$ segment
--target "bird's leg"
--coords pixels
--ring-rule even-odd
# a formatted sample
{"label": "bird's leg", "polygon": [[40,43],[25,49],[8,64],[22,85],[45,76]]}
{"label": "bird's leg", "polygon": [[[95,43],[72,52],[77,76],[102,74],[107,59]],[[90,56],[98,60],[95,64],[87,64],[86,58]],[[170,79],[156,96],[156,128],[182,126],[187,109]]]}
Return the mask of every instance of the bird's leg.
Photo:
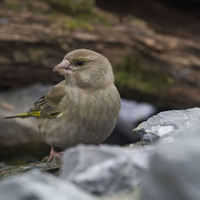
{"label": "bird's leg", "polygon": [[46,161],[48,162],[52,160],[53,158],[57,158],[61,157],[63,153],[61,152],[57,152],[55,151],[53,146],[51,146],[50,155],[48,160]]}

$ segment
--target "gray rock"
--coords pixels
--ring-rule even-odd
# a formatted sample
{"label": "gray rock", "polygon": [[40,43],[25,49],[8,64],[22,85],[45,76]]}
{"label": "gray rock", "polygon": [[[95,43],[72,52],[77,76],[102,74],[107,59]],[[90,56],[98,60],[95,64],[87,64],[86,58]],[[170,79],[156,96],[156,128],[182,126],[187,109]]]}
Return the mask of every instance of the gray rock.
{"label": "gray rock", "polygon": [[121,194],[117,193],[116,195],[109,196],[105,196],[99,197],[99,200],[142,200],[141,192],[141,188],[139,186],[138,188],[133,190],[132,192],[124,193],[119,193]]}
{"label": "gray rock", "polygon": [[143,141],[145,145],[146,144],[157,141],[159,139],[160,142],[166,143],[174,141],[180,134],[180,131],[185,129],[188,127],[193,127],[194,125],[199,123],[200,115],[200,108],[191,108],[193,109],[179,110],[165,111],[153,116],[146,121],[140,124],[137,128],[133,130],[134,134],[138,134]]}
{"label": "gray rock", "polygon": [[109,195],[118,193],[123,192],[128,192],[133,191],[134,188],[137,188],[141,181],[142,174],[146,169],[148,165],[149,158],[152,152],[153,147],[147,147],[127,148],[123,148],[115,146],[87,146],[82,145],[75,147],[71,148],[65,151],[63,159],[63,163],[61,171],[60,177],[77,185],[83,189],[91,193],[99,195]]}
{"label": "gray rock", "polygon": [[46,86],[38,84],[36,84],[22,89],[14,90],[10,90],[5,92],[1,92],[0,99],[0,103],[5,102],[14,106],[14,109],[10,111],[1,106],[0,107],[0,112],[2,116],[4,116],[12,114],[16,114],[27,111],[33,104],[36,100],[44,95],[52,86],[53,85],[48,85]]}
{"label": "gray rock", "polygon": [[[10,22],[10,20],[6,18],[0,18],[0,24],[9,24]],[[2,1],[3,1],[4,0],[2,0]]]}
{"label": "gray rock", "polygon": [[[25,112],[33,105],[36,100],[42,96],[49,90],[51,86],[34,85],[23,89],[15,90],[16,91],[1,92],[0,99],[0,124],[2,128],[0,130],[0,138],[2,137],[0,140],[2,145],[14,145],[20,143],[18,142],[25,143],[31,138],[32,141],[41,141],[41,139],[38,133],[36,122],[33,118],[21,119],[17,118],[13,119],[4,119],[4,117],[13,115]],[[7,137],[6,140],[4,137]]]}
{"label": "gray rock", "polygon": [[[0,97],[0,155],[0,159],[5,160],[12,157],[15,158],[19,156],[27,156],[28,154],[34,156],[39,157],[46,154],[48,148],[49,152],[49,147],[44,143],[39,135],[35,119],[32,118],[22,119],[17,118],[13,119],[4,119],[4,117],[25,112],[30,108],[36,100],[42,96],[49,90],[51,86],[34,85],[23,89],[9,91],[5,92],[1,92]],[[36,150],[40,148],[40,152]],[[31,161],[35,161],[34,159]]]}
{"label": "gray rock", "polygon": [[91,195],[86,193],[79,188],[78,188],[74,185],[67,182],[59,179],[47,174],[41,174],[41,173],[37,171],[33,171],[16,177],[1,181],[0,184],[0,200],[20,200],[24,199],[28,200],[69,200],[67,199],[74,200],[93,200],[97,199],[95,197]]}
{"label": "gray rock", "polygon": [[184,136],[172,143],[168,144],[159,144],[159,146],[152,157],[150,164],[150,167],[143,181],[143,194],[144,200],[179,200],[177,199],[186,200],[196,200],[200,199],[200,144],[200,124],[193,127],[181,130],[180,134]]}

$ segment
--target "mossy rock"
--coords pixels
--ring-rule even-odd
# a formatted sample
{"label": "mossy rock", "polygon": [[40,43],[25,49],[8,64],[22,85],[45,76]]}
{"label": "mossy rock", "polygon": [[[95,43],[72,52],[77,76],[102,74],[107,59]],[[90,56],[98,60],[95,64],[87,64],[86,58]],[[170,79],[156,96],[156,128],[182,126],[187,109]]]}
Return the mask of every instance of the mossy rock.
{"label": "mossy rock", "polygon": [[28,171],[36,169],[40,170],[42,172],[47,172],[52,174],[56,176],[58,176],[60,171],[61,164],[62,164],[60,159],[58,158],[54,158],[48,163],[43,161],[34,163],[30,163],[25,165],[12,166],[8,166],[0,167],[0,180],[6,178],[15,176],[19,174],[22,174]]}
{"label": "mossy rock", "polygon": [[157,94],[161,95],[165,93],[165,92],[173,83],[173,79],[168,75],[160,71],[158,67],[145,65],[142,61],[142,57],[139,55],[135,55],[134,57],[129,55],[125,55],[121,62],[117,65],[116,65],[114,69],[116,86],[117,85],[120,89],[127,88],[133,90],[137,90],[143,93],[150,94]]}
{"label": "mossy rock", "polygon": [[66,0],[44,0],[47,2],[53,6],[53,7],[59,11],[60,11],[68,15],[76,16],[79,15],[90,15],[92,13],[92,9],[94,5],[94,1],[92,0]]}

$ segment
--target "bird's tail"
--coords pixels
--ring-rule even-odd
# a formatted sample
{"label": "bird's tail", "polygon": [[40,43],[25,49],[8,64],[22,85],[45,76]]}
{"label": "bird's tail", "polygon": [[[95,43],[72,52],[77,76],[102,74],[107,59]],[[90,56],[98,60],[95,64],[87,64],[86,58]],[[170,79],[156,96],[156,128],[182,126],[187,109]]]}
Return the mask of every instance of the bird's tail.
{"label": "bird's tail", "polygon": [[18,118],[24,118],[31,117],[33,116],[29,113],[21,113],[16,115],[5,117],[5,119]]}

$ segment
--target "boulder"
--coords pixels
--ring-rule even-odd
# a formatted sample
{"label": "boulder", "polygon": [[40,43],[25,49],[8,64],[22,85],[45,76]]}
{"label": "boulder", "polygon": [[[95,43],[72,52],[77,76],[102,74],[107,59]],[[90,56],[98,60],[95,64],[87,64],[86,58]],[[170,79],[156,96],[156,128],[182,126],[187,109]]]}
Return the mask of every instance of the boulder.
{"label": "boulder", "polygon": [[43,200],[62,200],[71,199],[92,200],[97,199],[93,196],[81,190],[81,189],[70,183],[66,182],[47,174],[43,174],[38,171],[31,171],[31,172],[18,176],[4,180],[0,182],[0,200],[20,200],[24,199]]}
{"label": "boulder", "polygon": [[192,128],[195,125],[199,123],[200,115],[200,108],[190,108],[192,109],[180,110],[173,110],[169,111],[161,112],[158,114],[153,116],[146,121],[141,123],[138,127],[133,130],[133,133],[139,136],[144,144],[153,143],[151,142],[159,141],[164,143],[167,142],[171,142],[181,135],[179,131],[184,130],[188,127]]}
{"label": "boulder", "polygon": [[80,146],[69,149],[65,151],[63,158],[63,165],[62,165],[60,177],[64,180],[72,182],[86,191],[98,195],[111,195],[115,194],[132,192],[134,189],[138,189],[141,182],[142,175],[147,168],[149,159],[152,152],[153,147],[146,147],[144,148],[140,147],[134,148],[123,148],[115,146],[88,146],[80,145]]}
{"label": "boulder", "polygon": [[35,85],[25,88],[16,90],[8,91],[1,92],[0,97],[0,155],[0,159],[3,160],[13,159],[18,160],[24,158],[29,161],[35,161],[39,158],[41,158],[49,153],[49,146],[44,143],[38,132],[36,121],[34,118],[18,119],[20,118],[9,119],[5,119],[6,116],[10,116],[21,113],[25,112],[33,105],[35,101],[46,93],[52,86],[44,86],[37,84],[39,85]]}
{"label": "boulder", "polygon": [[175,141],[174,143],[166,144],[160,144],[154,153],[150,162],[150,166],[147,172],[143,181],[143,189],[142,191],[144,200],[175,200],[180,199],[184,200],[193,199],[199,199],[200,195],[200,167],[200,144],[200,125],[198,124],[177,132],[183,136],[180,139]]}

